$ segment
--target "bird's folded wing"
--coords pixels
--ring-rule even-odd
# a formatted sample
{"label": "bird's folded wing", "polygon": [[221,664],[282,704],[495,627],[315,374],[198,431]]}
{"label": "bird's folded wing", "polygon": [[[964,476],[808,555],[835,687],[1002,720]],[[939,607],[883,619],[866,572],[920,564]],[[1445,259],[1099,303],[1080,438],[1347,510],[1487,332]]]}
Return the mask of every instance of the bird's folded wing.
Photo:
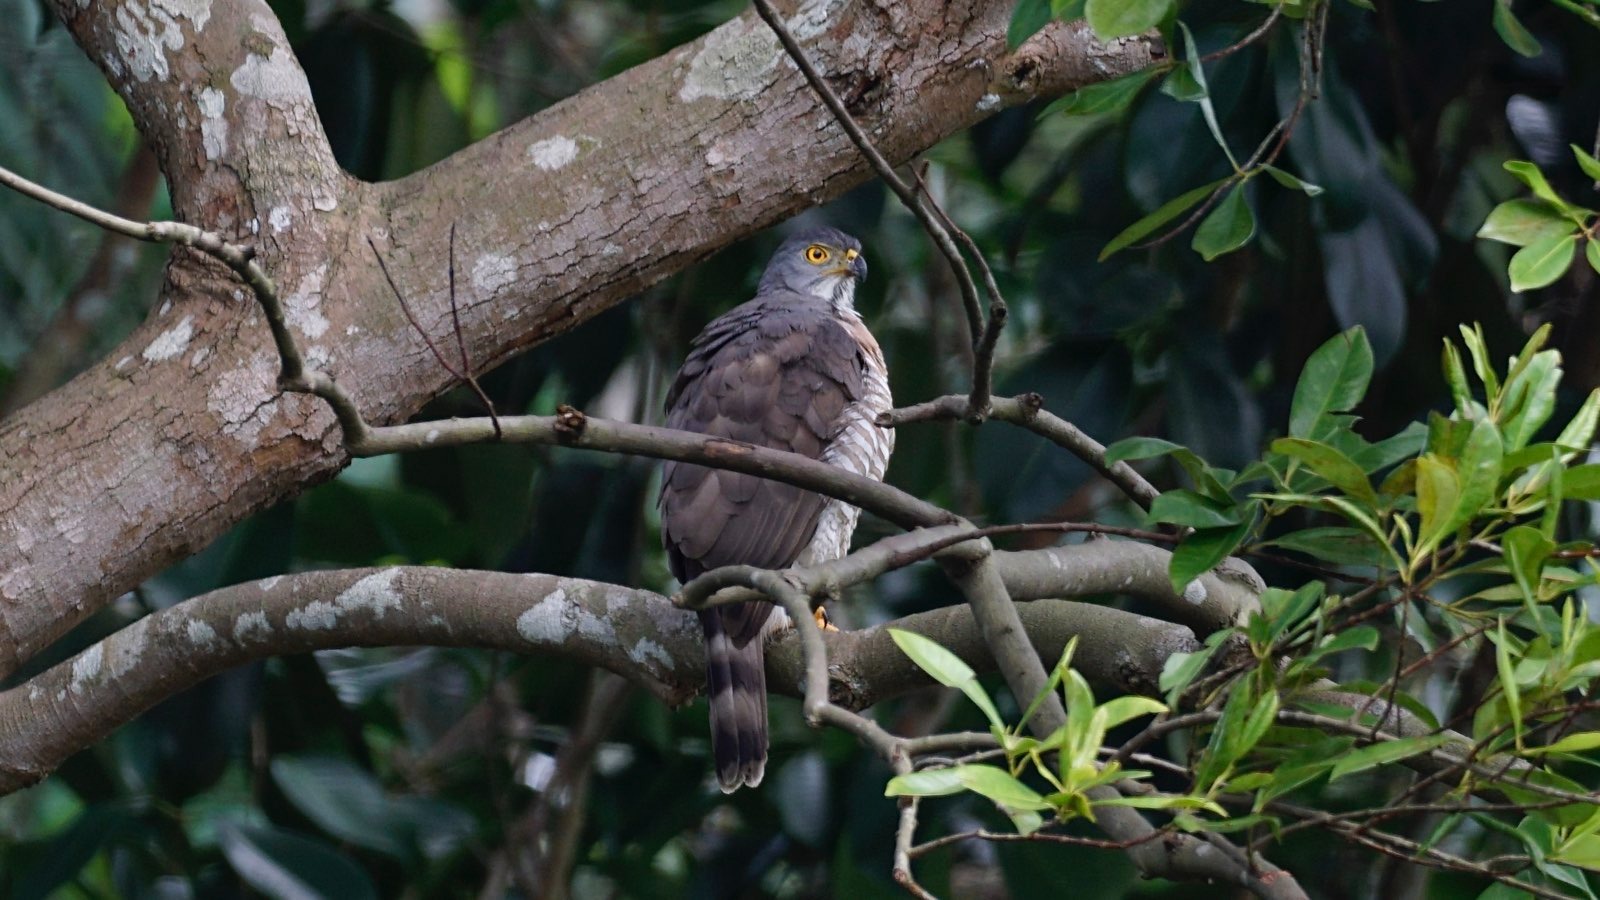
{"label": "bird's folded wing", "polygon": [[[819,458],[838,429],[843,410],[862,393],[863,350],[845,326],[834,317],[807,304],[796,309],[760,301],[737,308],[706,328],[669,393],[667,426]],[[722,565],[743,564],[775,569],[791,565],[811,539],[825,501],[821,495],[752,475],[669,462],[665,467],[660,504],[664,537],[674,574],[682,581]]]}

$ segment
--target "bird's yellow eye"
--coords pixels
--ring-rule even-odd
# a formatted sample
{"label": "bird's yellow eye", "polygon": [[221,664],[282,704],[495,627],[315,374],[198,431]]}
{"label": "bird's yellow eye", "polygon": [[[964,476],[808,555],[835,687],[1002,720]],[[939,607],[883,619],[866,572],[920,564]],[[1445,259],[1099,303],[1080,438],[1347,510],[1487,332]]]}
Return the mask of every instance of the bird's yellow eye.
{"label": "bird's yellow eye", "polygon": [[813,244],[808,247],[805,252],[805,259],[812,264],[821,264],[827,261],[830,257],[830,251],[826,248],[820,245]]}

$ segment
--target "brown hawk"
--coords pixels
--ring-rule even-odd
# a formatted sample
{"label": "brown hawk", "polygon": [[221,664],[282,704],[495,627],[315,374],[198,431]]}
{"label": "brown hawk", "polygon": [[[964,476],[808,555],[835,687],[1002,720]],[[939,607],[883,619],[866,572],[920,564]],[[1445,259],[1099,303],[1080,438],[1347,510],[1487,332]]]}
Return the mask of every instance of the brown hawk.
{"label": "brown hawk", "polygon": [[[831,227],[798,232],[779,247],[760,280],[756,297],[712,321],[698,336],[667,397],[667,426],[798,453],[874,479],[882,479],[893,447],[893,431],[875,425],[876,416],[892,407],[884,355],[853,305],[855,287],[868,273],[858,240]],[[665,465],[659,502],[663,539],[672,572],[682,583],[720,566],[739,564],[776,569],[835,560],[847,552],[860,509],[790,485],[746,474],[670,462]],[[726,792],[761,782],[767,757],[768,737],[764,639],[790,623],[783,610],[767,602],[749,602],[700,612],[706,640],[708,692],[713,753],[720,787]]]}

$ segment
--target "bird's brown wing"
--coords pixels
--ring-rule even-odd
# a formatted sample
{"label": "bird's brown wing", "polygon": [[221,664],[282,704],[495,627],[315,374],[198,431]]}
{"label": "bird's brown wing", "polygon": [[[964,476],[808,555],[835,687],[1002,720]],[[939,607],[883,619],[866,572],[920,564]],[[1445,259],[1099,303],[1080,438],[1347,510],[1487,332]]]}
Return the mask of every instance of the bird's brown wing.
{"label": "bird's brown wing", "polygon": [[[863,392],[864,351],[846,327],[811,298],[794,294],[786,304],[761,299],[737,308],[706,327],[668,396],[668,426],[819,458],[838,430],[842,411]],[[665,465],[660,503],[663,535],[674,574],[683,582],[709,569],[734,563],[777,569],[792,564],[811,539],[825,500],[821,495],[752,475],[669,462]]]}

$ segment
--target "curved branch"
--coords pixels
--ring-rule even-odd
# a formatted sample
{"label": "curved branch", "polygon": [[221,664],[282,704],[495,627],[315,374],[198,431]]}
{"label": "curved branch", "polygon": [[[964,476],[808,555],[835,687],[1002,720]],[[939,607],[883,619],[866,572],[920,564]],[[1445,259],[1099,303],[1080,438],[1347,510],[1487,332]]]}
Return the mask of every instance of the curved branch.
{"label": "curved branch", "polygon": [[[280,27],[262,0],[215,3],[163,0],[131,5],[52,0],[57,11],[128,104],[170,180],[177,218],[258,249],[260,263],[282,291],[288,326],[300,335],[308,363],[334,376],[372,424],[400,422],[450,383],[382,290],[380,272],[358,248],[369,235],[377,241],[419,320],[430,333],[447,332],[451,315],[444,255],[452,223],[462,231],[461,333],[479,370],[563,332],[716,249],[864,181],[869,172],[848,139],[832,130],[765,25],[748,13],[694,42],[602,83],[398,182],[363,186],[334,166],[304,79]],[[346,462],[332,415],[312,398],[281,395],[264,320],[227,271],[187,250],[175,252],[157,312],[110,356],[63,388],[0,422],[0,455],[9,469],[0,481],[0,674],[4,674],[122,592],[262,508],[331,476]],[[826,28],[809,2],[786,21],[828,78],[862,87],[852,112],[890,161],[901,161],[1043,85],[1069,87],[1055,78],[1022,79],[1004,90],[1008,8],[981,0],[915,0],[889,7],[855,0],[826,6]],[[1144,39],[1100,46],[1083,36],[1032,56],[1024,74],[1067,73],[1084,81],[1105,79],[1149,65],[1154,51]]]}
{"label": "curved branch", "polygon": [[[559,656],[614,671],[673,705],[689,701],[704,684],[703,646],[697,618],[655,593],[581,579],[416,567],[291,574],[220,589],[145,617],[23,684],[0,693],[0,795],[39,781],[72,754],[96,742],[156,703],[228,668],[272,656],[338,647],[413,645],[470,646]],[[1056,659],[1071,636],[1081,635],[1077,664],[1088,675],[1124,691],[1152,692],[1166,656],[1199,646],[1188,629],[1112,609],[1062,601],[1044,601],[1019,607],[1029,635],[1042,655]],[[932,683],[904,658],[886,631],[889,626],[916,631],[945,644],[979,670],[993,669],[969,609],[954,607],[905,617],[888,625],[827,636],[834,702],[854,710]],[[796,634],[782,636],[768,652],[769,684],[777,692],[799,697],[804,667]]]}

